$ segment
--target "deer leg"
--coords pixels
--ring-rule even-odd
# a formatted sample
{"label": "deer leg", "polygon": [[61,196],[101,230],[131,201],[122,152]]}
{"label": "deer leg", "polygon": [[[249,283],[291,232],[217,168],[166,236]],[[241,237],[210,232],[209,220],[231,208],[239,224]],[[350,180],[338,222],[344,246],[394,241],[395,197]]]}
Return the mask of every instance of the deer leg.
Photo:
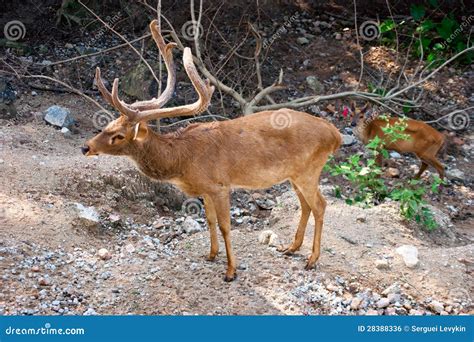
{"label": "deer leg", "polygon": [[227,266],[227,271],[224,280],[229,282],[235,279],[236,275],[236,264],[231,245],[230,231],[231,227],[230,220],[230,201],[228,189],[226,192],[222,192],[218,194],[212,198],[215,208],[218,222],[220,230],[224,239],[226,251],[228,265]]}
{"label": "deer leg", "polygon": [[211,241],[210,253],[206,260],[210,261],[214,261],[219,251],[219,247],[217,233],[217,217],[215,208],[213,203],[211,197],[207,196],[204,196],[204,202],[207,222],[209,227],[210,233],[210,243]]}
{"label": "deer leg", "polygon": [[319,169],[316,176],[310,177],[309,178],[298,182],[297,185],[311,209],[315,220],[315,229],[313,241],[312,252],[305,267],[307,270],[311,269],[319,258],[324,214],[326,206],[326,201],[320,192],[318,187],[319,177],[321,170]]}
{"label": "deer leg", "polygon": [[304,237],[307,224],[311,211],[311,209],[309,205],[306,201],[303,195],[294,183],[292,183],[294,189],[299,199],[301,208],[301,215],[300,219],[294,239],[291,245],[286,248],[283,248],[279,250],[286,255],[290,255],[300,248],[303,242]]}
{"label": "deer leg", "polygon": [[383,167],[383,157],[381,153],[379,152],[376,157],[375,159],[376,163],[379,167]]}
{"label": "deer leg", "polygon": [[425,170],[427,169],[428,165],[427,163],[422,160],[421,163],[418,173],[416,174],[414,178],[417,179],[419,179]]}

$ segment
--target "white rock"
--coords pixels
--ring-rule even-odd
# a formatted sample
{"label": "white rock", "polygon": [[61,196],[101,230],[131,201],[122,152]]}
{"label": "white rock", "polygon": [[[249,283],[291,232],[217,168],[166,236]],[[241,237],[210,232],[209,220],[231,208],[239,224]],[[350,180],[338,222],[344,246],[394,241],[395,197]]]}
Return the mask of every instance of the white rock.
{"label": "white rock", "polygon": [[101,248],[100,250],[99,248],[98,254],[99,258],[103,260],[107,260],[111,259],[111,255],[109,251],[107,249],[103,248]]}
{"label": "white rock", "polygon": [[403,246],[397,248],[395,252],[401,255],[405,264],[408,268],[415,268],[417,267],[419,263],[418,254],[418,250],[415,246],[411,245],[401,245]]}
{"label": "white rock", "polygon": [[79,203],[75,203],[76,207],[78,211],[78,216],[81,218],[98,223],[100,221],[100,217],[98,213],[95,209],[94,207],[87,207]]}
{"label": "white rock", "polygon": [[280,243],[278,235],[274,233],[272,233],[269,238],[268,246],[269,245],[271,247],[276,247],[280,246],[281,243]]}
{"label": "white rock", "polygon": [[268,245],[270,241],[270,238],[273,234],[277,235],[271,230],[265,230],[261,232],[258,237],[258,242],[262,244]]}
{"label": "white rock", "polygon": [[127,244],[125,247],[125,250],[129,253],[133,253],[135,251],[135,247],[131,244]]}
{"label": "white rock", "polygon": [[201,231],[202,229],[201,225],[195,220],[192,217],[188,216],[183,223],[183,230],[188,234],[193,234]]}
{"label": "white rock", "polygon": [[434,300],[429,304],[430,309],[431,309],[435,312],[439,314],[441,314],[442,311],[444,311],[444,306],[441,302]]}
{"label": "white rock", "polygon": [[383,308],[387,307],[390,303],[390,300],[387,298],[382,298],[376,303],[378,304],[376,304],[378,308]]}

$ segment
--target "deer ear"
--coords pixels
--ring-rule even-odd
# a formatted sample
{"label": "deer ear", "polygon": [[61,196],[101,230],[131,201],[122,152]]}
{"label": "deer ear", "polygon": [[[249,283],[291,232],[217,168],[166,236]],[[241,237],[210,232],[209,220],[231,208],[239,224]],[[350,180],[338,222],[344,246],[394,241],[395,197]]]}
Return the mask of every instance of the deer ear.
{"label": "deer ear", "polygon": [[356,109],[355,102],[353,101],[351,101],[350,108],[352,113],[355,113]]}
{"label": "deer ear", "polygon": [[147,125],[139,122],[134,127],[134,136],[133,140],[136,140],[141,141],[145,139],[148,133],[148,129]]}
{"label": "deer ear", "polygon": [[364,106],[360,111],[364,113],[365,112],[369,109],[370,104],[367,102]]}

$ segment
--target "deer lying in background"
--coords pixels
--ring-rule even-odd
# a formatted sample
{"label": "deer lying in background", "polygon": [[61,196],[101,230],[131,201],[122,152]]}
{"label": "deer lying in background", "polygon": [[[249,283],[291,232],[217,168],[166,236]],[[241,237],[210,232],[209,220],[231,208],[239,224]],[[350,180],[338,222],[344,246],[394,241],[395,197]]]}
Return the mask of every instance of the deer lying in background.
{"label": "deer lying in background", "polygon": [[[408,152],[413,153],[422,161],[418,172],[415,177],[417,180],[430,165],[437,170],[441,179],[445,177],[443,164],[435,157],[443,146],[445,142],[445,136],[434,128],[423,122],[411,119],[406,120],[407,126],[403,133],[411,137],[407,140],[398,140],[394,142],[386,142],[385,147],[388,150],[392,150],[401,153]],[[384,141],[384,134],[382,127],[388,125],[393,125],[400,119],[391,117],[386,120],[378,117],[372,110],[368,109],[368,103],[361,109],[357,109],[353,102],[351,105],[351,123],[354,128],[353,131],[355,136],[365,145],[376,136],[380,138]],[[377,162],[381,165],[383,156],[379,153]]]}
{"label": "deer lying in background", "polygon": [[[175,44],[165,44],[155,20],[150,25],[152,35],[164,59],[168,72],[167,87],[157,99],[127,104],[118,98],[118,79],[114,79],[112,93],[107,90],[100,76],[100,68],[96,69],[96,83],[105,100],[119,111],[121,116],[112,122],[100,133],[88,141],[82,149],[83,154],[89,156],[103,154],[128,156],[136,163],[140,171],[151,178],[169,182],[177,186],[190,196],[203,196],[211,240],[209,260],[214,260],[218,253],[217,222],[224,238],[228,264],[225,280],[232,281],[236,274],[236,262],[232,251],[230,235],[230,189],[235,188],[247,188],[252,189],[265,188],[290,179],[301,204],[302,213],[293,243],[283,252],[290,254],[299,249],[302,244],[307,224],[311,211],[315,219],[315,229],[312,252],[306,265],[306,269],[311,269],[319,257],[322,228],[326,202],[319,190],[319,176],[328,156],[338,149],[341,143],[340,133],[333,125],[326,121],[308,114],[288,109],[261,112],[233,120],[218,122],[194,124],[176,132],[162,135],[151,130],[147,125],[147,121],[167,117],[187,116],[199,114],[208,108],[214,88],[200,78],[194,65],[190,49],[185,47],[183,58],[185,70],[199,96],[195,103],[171,108],[161,108],[172,96],[176,75],[171,51]],[[284,120],[287,125],[279,126]]]}

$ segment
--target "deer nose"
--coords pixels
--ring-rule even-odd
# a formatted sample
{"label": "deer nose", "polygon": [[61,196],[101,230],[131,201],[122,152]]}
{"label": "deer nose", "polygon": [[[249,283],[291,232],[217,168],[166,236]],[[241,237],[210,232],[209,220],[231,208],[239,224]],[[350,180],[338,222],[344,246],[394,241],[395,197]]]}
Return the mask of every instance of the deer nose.
{"label": "deer nose", "polygon": [[354,127],[356,126],[356,122],[351,122],[351,126]]}
{"label": "deer nose", "polygon": [[90,149],[89,146],[86,145],[86,146],[81,147],[81,150],[84,156],[85,155],[89,152]]}

